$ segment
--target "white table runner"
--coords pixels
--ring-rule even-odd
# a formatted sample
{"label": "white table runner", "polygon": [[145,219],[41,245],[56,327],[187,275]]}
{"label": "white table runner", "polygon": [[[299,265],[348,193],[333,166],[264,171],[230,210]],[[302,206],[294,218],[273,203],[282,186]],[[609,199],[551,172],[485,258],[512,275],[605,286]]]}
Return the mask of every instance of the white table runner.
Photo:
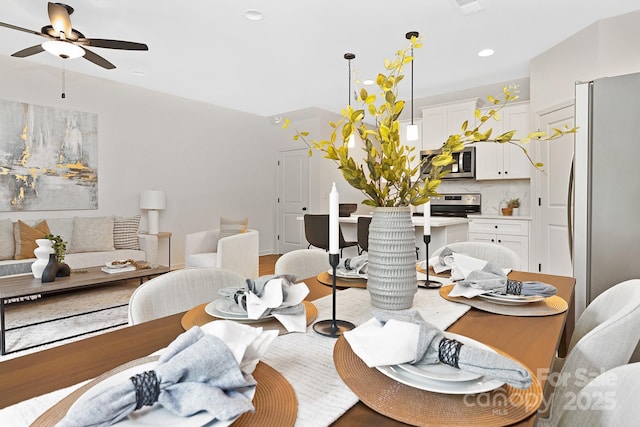
{"label": "white table runner", "polygon": [[[310,325],[305,334],[293,333],[279,336],[271,345],[263,360],[283,375],[292,385],[296,393],[299,405],[296,426],[304,427],[327,426],[337,419],[357,402],[358,398],[340,379],[333,362],[333,346],[337,340],[315,333]],[[448,301],[439,296],[438,290],[419,289],[414,300],[414,308],[420,312],[425,320],[444,330],[469,310],[469,306]],[[0,410],[0,425],[16,427],[28,426],[45,411],[84,383],[24,401]],[[350,321],[356,325],[362,324],[373,316],[369,293],[362,289],[351,288],[337,293],[336,304],[337,319]],[[318,309],[318,320],[332,319],[332,295],[313,301]]]}

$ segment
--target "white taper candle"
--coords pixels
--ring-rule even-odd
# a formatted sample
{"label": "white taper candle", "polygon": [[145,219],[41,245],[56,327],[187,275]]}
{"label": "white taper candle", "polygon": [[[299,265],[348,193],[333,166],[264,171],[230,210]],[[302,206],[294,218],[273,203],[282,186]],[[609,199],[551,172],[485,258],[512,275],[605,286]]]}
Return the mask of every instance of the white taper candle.
{"label": "white taper candle", "polygon": [[333,182],[329,197],[329,254],[339,254],[339,196],[335,184]]}
{"label": "white taper candle", "polygon": [[431,213],[430,206],[430,202],[425,204],[424,205],[424,211],[423,215],[424,221],[424,229],[423,231],[424,235],[429,235],[431,234],[430,229],[430,211]]}

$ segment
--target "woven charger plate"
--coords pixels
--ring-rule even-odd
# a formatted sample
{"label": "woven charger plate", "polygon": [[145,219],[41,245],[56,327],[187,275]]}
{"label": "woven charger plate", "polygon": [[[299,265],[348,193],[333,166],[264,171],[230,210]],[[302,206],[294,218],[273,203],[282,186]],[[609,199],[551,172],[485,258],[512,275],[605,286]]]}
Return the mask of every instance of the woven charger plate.
{"label": "woven charger plate", "polygon": [[440,295],[444,298],[450,301],[462,303],[481,310],[491,313],[512,316],[520,316],[524,317],[529,316],[546,316],[559,314],[565,312],[568,308],[567,302],[559,296],[548,297],[541,301],[537,302],[519,305],[506,305],[489,302],[474,298],[470,299],[465,297],[450,297],[448,296],[455,285],[449,285],[440,288]]}
{"label": "woven charger plate", "polygon": [[[357,278],[351,279],[336,277],[336,286],[340,288],[361,288],[365,290],[367,283],[366,279],[362,278]],[[321,283],[325,285],[332,286],[333,276],[327,272],[323,272],[317,276],[317,280]]]}
{"label": "woven charger plate", "polygon": [[526,418],[536,412],[542,401],[543,396],[541,386],[534,374],[529,371],[533,379],[533,385],[528,390],[521,390],[505,385],[489,392],[470,395],[456,395],[435,393],[411,387],[398,382],[386,376],[374,368],[369,368],[352,350],[345,338],[341,336],[336,343],[333,354],[335,366],[341,378],[360,399],[363,403],[375,411],[393,419],[416,426],[488,426],[501,426],[513,424]]}
{"label": "woven charger plate", "polygon": [[[184,314],[181,320],[181,325],[185,331],[194,326],[201,326],[215,320],[219,320],[218,318],[210,315],[204,310],[208,303],[204,303],[193,308]],[[307,325],[309,325],[316,319],[318,312],[317,307],[312,303],[307,301],[303,301],[305,308]],[[275,319],[270,318],[259,324],[266,329],[277,329],[281,331],[281,333],[287,333],[286,329]]]}
{"label": "woven charger plate", "polygon": [[[233,423],[233,427],[245,427],[261,425],[282,426],[294,426],[297,415],[297,408],[298,404],[294,389],[288,381],[277,371],[265,363],[260,362],[253,373],[257,383],[253,404],[256,409],[254,413],[245,413]],[[73,403],[84,393],[99,382],[119,372],[135,366],[157,360],[158,356],[138,359],[118,367],[96,378],[73,392],[48,410],[35,420],[31,427],[48,427],[53,426],[63,418]]]}

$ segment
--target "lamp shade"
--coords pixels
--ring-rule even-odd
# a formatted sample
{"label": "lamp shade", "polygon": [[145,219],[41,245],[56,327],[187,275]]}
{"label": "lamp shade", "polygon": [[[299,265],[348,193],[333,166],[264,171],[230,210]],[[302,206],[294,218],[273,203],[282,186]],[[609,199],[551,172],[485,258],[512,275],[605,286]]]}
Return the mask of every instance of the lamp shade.
{"label": "lamp shade", "polygon": [[64,59],[72,59],[81,57],[85,55],[86,51],[82,48],[69,42],[54,40],[50,40],[44,42],[41,44],[42,48],[54,55],[60,57]]}
{"label": "lamp shade", "polygon": [[158,190],[144,190],[140,195],[140,209],[160,210],[165,209],[166,205],[166,199],[164,191]]}
{"label": "lamp shade", "polygon": [[417,141],[419,138],[418,126],[415,124],[411,124],[407,126],[406,131],[406,137],[407,141]]}

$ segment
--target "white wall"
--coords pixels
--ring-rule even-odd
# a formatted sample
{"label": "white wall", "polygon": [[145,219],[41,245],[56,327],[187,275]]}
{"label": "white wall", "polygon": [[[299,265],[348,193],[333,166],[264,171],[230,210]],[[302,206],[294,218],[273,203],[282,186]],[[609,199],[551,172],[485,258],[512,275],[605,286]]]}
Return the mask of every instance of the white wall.
{"label": "white wall", "polygon": [[[274,142],[279,136],[266,118],[74,73],[67,72],[66,99],[61,99],[61,70],[31,63],[27,60],[0,56],[0,95],[2,99],[93,113],[99,115],[99,210],[32,212],[0,212],[0,218],[25,219],[52,217],[120,215],[129,216],[141,213],[143,217],[142,229],[146,229],[146,213],[138,209],[138,195],[144,189],[163,189],[167,196],[167,208],[160,213],[160,230],[173,232],[171,244],[172,264],[181,265],[184,259],[184,233],[218,227],[219,216],[248,217],[250,226],[260,231],[260,253],[273,253],[275,245],[275,222],[274,211],[277,153]],[[160,262],[167,262],[167,241],[160,241]]]}
{"label": "white wall", "polygon": [[[335,182],[337,190],[340,196],[340,203],[358,203],[358,213],[369,213],[371,208],[359,203],[366,198],[362,193],[350,186],[344,179],[337,165],[324,157],[323,153],[313,149],[313,153],[309,160],[309,200],[308,213],[328,213],[329,207],[329,202],[328,198],[332,183]],[[283,132],[280,138],[278,146],[280,151],[308,148],[302,140],[293,141],[292,137],[295,133],[294,128],[300,131],[309,131],[308,141],[329,139],[332,129],[329,124],[331,121],[336,122],[340,119],[340,115],[319,111],[314,111],[315,117],[292,119],[290,128]],[[351,154],[357,161],[365,155],[357,146]]]}
{"label": "white wall", "polygon": [[600,21],[588,27],[535,58],[531,62],[530,84],[531,88],[531,111],[538,112],[574,99],[574,89],[576,81],[587,81],[602,77],[633,73],[640,71],[640,56],[638,52],[638,40],[640,40],[640,11],[639,11]]}

